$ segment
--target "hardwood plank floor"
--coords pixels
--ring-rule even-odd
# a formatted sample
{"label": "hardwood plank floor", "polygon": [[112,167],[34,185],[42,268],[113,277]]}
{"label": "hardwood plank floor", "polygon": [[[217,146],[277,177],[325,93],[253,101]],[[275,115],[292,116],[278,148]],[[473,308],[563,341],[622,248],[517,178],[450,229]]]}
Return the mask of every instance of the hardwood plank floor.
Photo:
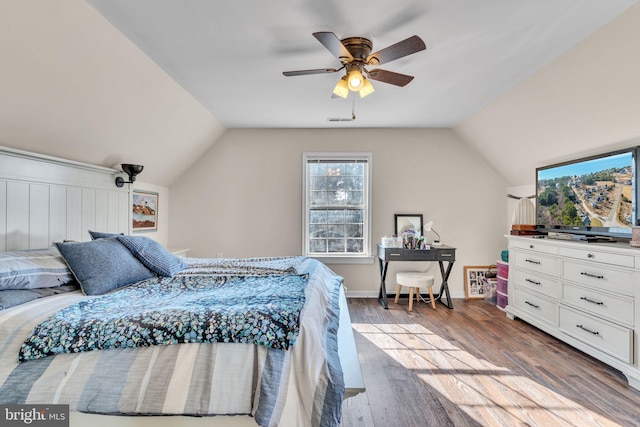
{"label": "hardwood plank floor", "polygon": [[640,426],[640,392],[628,386],[625,377],[619,372],[522,321],[509,319],[496,307],[482,300],[454,300],[453,311],[438,303],[436,311],[425,303],[415,304],[413,312],[408,312],[408,303],[405,297],[398,304],[390,303],[388,310],[384,310],[375,299],[349,299],[349,308],[365,384],[366,392],[344,401],[342,425],[346,427],[481,426]]}

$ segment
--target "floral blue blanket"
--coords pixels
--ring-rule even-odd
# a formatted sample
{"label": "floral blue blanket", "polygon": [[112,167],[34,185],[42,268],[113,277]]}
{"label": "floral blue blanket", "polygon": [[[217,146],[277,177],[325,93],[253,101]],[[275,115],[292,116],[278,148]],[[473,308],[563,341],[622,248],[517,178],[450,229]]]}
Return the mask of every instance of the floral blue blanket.
{"label": "floral blue blanket", "polygon": [[227,342],[259,344],[271,348],[287,350],[294,345],[298,336],[300,311],[304,303],[308,276],[304,274],[284,274],[272,276],[177,275],[172,278],[155,278],[146,280],[104,296],[87,300],[67,307],[37,325],[23,344],[19,353],[19,361],[32,360],[59,353],[74,353],[92,350],[186,343]]}

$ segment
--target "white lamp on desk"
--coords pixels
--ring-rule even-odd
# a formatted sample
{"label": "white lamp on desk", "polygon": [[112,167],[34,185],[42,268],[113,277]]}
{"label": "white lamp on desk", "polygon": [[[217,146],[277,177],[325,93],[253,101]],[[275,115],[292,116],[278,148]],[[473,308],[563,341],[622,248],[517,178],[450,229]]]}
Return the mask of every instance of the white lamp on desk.
{"label": "white lamp on desk", "polygon": [[438,232],[433,229],[433,221],[429,221],[423,228],[425,237],[428,232],[433,232],[437,237],[432,243],[432,245],[436,246],[443,245],[440,241],[440,236]]}

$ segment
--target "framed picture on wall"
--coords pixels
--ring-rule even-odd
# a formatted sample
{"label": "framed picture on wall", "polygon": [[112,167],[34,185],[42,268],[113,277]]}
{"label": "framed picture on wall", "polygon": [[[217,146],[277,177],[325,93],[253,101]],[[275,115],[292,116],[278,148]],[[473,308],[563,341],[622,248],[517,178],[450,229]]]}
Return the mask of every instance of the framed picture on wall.
{"label": "framed picture on wall", "polygon": [[466,299],[480,299],[484,298],[483,280],[487,271],[489,270],[490,266],[464,266],[465,294]]}
{"label": "framed picture on wall", "polygon": [[133,190],[132,199],[132,229],[135,232],[150,231],[157,231],[158,225],[158,193],[138,190]]}

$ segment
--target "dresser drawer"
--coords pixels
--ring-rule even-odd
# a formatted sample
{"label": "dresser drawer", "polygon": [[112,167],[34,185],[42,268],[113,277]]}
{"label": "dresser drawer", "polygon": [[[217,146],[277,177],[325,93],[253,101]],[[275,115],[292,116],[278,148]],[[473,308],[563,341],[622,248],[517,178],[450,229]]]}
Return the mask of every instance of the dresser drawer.
{"label": "dresser drawer", "polygon": [[634,256],[630,254],[626,254],[610,253],[590,250],[582,248],[571,248],[561,247],[559,250],[559,255],[586,261],[625,267],[634,268],[635,263]]}
{"label": "dresser drawer", "polygon": [[529,289],[536,293],[540,293],[556,299],[558,298],[559,281],[557,278],[545,276],[532,271],[517,268],[512,272],[512,276],[510,282]]}
{"label": "dresser drawer", "polygon": [[595,288],[628,295],[633,295],[634,280],[633,271],[610,267],[606,267],[601,264],[593,263],[583,263],[564,260],[562,264],[562,278],[568,280],[576,282],[583,285],[590,286]]}
{"label": "dresser drawer", "polygon": [[559,263],[558,259],[552,256],[543,255],[538,253],[519,251],[514,251],[513,256],[513,263],[517,269],[522,268],[541,273],[553,276],[559,275]]}
{"label": "dresser drawer", "polygon": [[629,326],[633,326],[634,318],[634,304],[633,299],[603,293],[591,288],[586,288],[563,282],[561,300],[568,304],[592,314],[619,322]]}
{"label": "dresser drawer", "polygon": [[563,332],[599,350],[627,363],[633,363],[633,350],[632,352],[633,335],[632,330],[619,326],[607,321],[564,306],[560,306],[559,315],[559,329]]}
{"label": "dresser drawer", "polygon": [[557,326],[557,303],[548,299],[543,296],[531,293],[517,286],[515,286],[510,289],[514,295],[509,295],[509,302],[522,311],[535,317],[555,327]]}
{"label": "dresser drawer", "polygon": [[558,255],[558,249],[556,246],[545,244],[543,240],[528,238],[530,239],[518,240],[511,240],[510,245],[511,249],[523,249],[531,251],[535,251],[540,253],[544,253],[552,255]]}

